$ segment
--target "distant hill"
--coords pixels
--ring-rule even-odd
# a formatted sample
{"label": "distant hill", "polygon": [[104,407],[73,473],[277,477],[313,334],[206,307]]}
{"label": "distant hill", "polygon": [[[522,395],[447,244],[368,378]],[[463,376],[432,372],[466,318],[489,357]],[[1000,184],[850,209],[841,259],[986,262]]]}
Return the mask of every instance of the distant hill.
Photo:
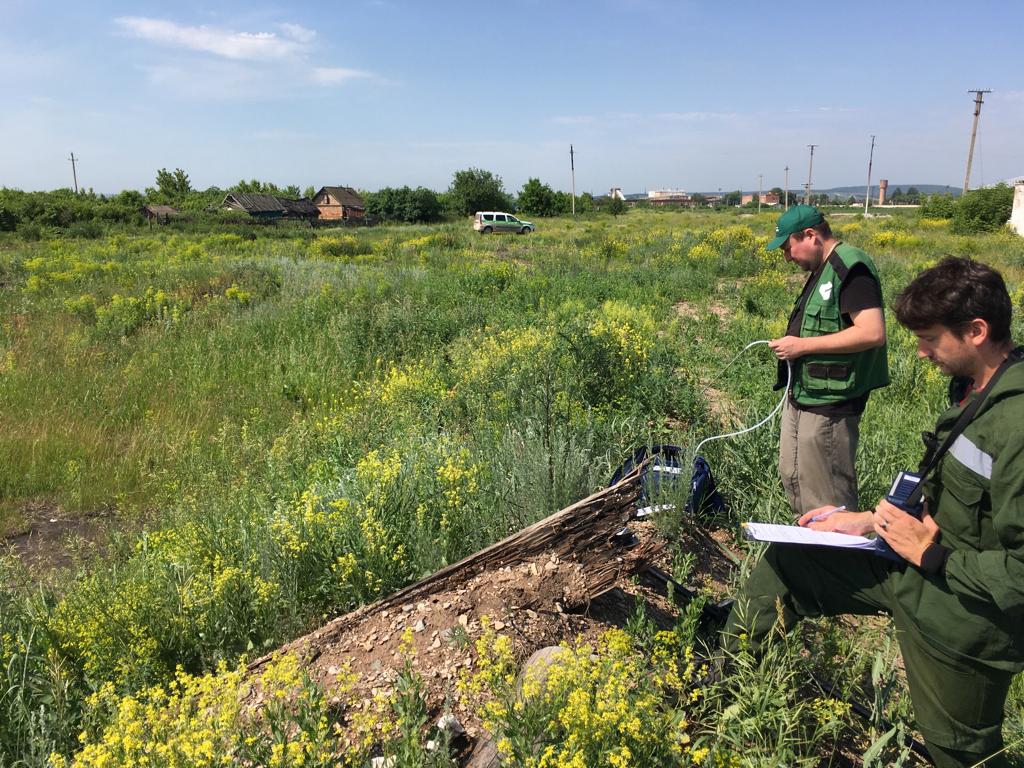
{"label": "distant hill", "polygon": [[[950,185],[930,184],[897,184],[889,182],[886,193],[893,194],[898,189],[906,193],[911,187],[915,187],[921,194],[951,194],[955,197],[959,197],[961,193],[961,188]],[[853,196],[863,201],[865,185],[855,185],[853,186],[840,186],[829,188],[814,188],[813,193],[835,195],[842,197]],[[803,194],[803,187],[790,189],[790,198],[800,198]],[[871,189],[872,199],[877,199],[879,189],[877,183],[873,183]],[[742,194],[757,194],[757,189],[752,190],[744,190]],[[715,195],[721,193],[712,191],[699,193],[707,195]],[[768,187],[763,192],[769,192]]]}
{"label": "distant hill", "polygon": [[[955,198],[961,194],[961,188],[950,185],[928,184],[900,184],[889,182],[887,189],[888,193],[892,194],[898,189],[907,192],[910,187],[915,187],[921,194],[944,194],[951,193]],[[824,189],[815,189],[814,192],[819,194],[824,193],[845,196],[853,195],[863,198],[866,185],[857,185],[855,186],[843,186]],[[872,197],[878,197],[878,184],[872,184]]]}

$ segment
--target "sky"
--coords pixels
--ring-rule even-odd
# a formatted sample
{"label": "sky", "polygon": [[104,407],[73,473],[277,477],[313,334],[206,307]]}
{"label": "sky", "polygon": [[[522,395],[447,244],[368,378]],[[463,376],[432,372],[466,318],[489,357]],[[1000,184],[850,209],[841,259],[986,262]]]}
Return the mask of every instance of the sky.
{"label": "sky", "polygon": [[334,2],[147,2],[0,0],[0,187],[38,190],[72,186],[70,152],[76,154],[79,185],[105,194],[153,185],[157,168],[182,168],[196,188],[227,187],[245,178],[306,186],[343,185],[367,190],[406,185],[445,190],[457,170],[475,167],[496,173],[513,194],[532,176],[562,191],[571,189],[569,147],[575,148],[576,192],[669,190],[709,191],[784,186],[786,165],[793,190],[806,182],[812,142],[814,188],[865,184],[871,136],[876,137],[872,179],[889,178],[891,184],[963,184],[973,116],[973,88],[987,88],[973,164],[972,187],[1024,175],[1024,3],[1014,0],[795,3],[628,0],[507,0],[503,3],[381,0]]}

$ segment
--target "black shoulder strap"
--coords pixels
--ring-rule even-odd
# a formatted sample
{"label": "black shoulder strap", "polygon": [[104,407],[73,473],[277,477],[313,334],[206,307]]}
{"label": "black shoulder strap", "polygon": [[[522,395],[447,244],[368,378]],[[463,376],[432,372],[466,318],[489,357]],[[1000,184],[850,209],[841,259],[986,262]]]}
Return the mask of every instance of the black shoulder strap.
{"label": "black shoulder strap", "polygon": [[919,471],[921,479],[915,489],[907,499],[907,504],[912,506],[920,502],[924,487],[924,480],[937,466],[943,456],[971,422],[981,407],[988,395],[1004,372],[1010,367],[1024,359],[1024,348],[1018,347],[1012,351],[994,373],[987,384],[971,401],[963,410],[944,441]]}
{"label": "black shoulder strap", "polygon": [[836,273],[841,283],[846,280],[849,270],[846,265],[838,255],[837,250],[840,244],[841,243],[837,243],[828,257],[828,262]]}

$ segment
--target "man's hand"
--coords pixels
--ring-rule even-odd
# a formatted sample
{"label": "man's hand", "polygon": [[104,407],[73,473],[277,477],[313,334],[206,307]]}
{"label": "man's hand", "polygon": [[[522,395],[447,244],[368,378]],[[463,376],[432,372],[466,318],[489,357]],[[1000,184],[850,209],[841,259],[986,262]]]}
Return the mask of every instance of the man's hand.
{"label": "man's hand", "polygon": [[883,499],[878,503],[873,514],[873,527],[875,532],[888,543],[894,551],[915,566],[920,566],[924,551],[938,538],[940,530],[926,507],[921,521]]}
{"label": "man's hand", "polygon": [[805,513],[798,521],[798,525],[815,530],[835,532],[853,535],[865,535],[873,530],[872,512],[868,511],[860,512],[836,512],[819,521],[813,522],[813,518],[834,508],[834,506],[824,506]]}
{"label": "man's hand", "polygon": [[794,360],[806,354],[805,343],[807,339],[796,336],[786,336],[781,338],[770,341],[769,346],[780,360]]}

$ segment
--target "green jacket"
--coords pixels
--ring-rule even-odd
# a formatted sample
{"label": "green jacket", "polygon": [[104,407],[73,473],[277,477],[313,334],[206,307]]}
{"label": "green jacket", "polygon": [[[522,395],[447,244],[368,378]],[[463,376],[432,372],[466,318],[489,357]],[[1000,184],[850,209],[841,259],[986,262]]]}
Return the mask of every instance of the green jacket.
{"label": "green jacket", "polygon": [[[970,424],[949,450],[926,487],[925,497],[941,532],[941,545],[951,550],[944,568],[934,575],[909,566],[900,574],[895,574],[894,593],[899,607],[925,639],[944,652],[1012,672],[1024,670],[1024,361],[1007,368]],[[962,409],[955,405],[940,416],[935,432],[940,442],[948,434]]]}
{"label": "green jacket", "polygon": [[[855,353],[836,353],[809,355],[800,358],[795,368],[792,395],[794,402],[807,406],[835,404],[856,398],[874,389],[888,385],[887,345],[881,346]],[[857,264],[865,265],[874,278],[878,280],[876,268],[868,255],[855,247],[839,243],[822,266],[821,272],[803,307],[803,316],[799,333],[801,337],[820,336],[835,333],[850,326],[843,321],[839,302],[841,286],[849,271]]]}

